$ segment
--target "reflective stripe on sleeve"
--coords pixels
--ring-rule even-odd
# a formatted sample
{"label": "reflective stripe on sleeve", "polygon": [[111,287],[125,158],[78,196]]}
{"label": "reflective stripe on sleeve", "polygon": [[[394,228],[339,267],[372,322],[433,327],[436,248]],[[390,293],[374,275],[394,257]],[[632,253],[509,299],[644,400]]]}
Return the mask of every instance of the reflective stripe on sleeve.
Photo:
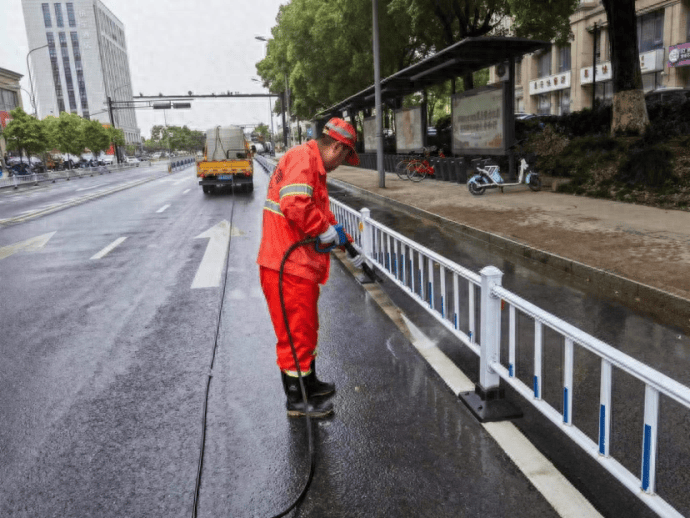
{"label": "reflective stripe on sleeve", "polygon": [[279,203],[267,199],[265,202],[264,206],[264,210],[267,210],[276,214],[280,216],[284,216],[281,211]]}
{"label": "reflective stripe on sleeve", "polygon": [[302,195],[313,196],[313,187],[307,184],[293,184],[281,188],[279,194],[281,201],[283,197],[287,196]]}

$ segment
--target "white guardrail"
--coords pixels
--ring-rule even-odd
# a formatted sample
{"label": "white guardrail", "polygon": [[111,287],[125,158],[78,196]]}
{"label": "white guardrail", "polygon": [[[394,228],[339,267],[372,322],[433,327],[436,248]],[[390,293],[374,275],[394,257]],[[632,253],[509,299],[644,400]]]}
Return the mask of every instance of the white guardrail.
{"label": "white guardrail", "polygon": [[[54,182],[61,179],[67,180],[80,177],[106,174],[131,169],[139,166],[133,165],[110,165],[108,166],[100,166],[84,168],[78,168],[59,171],[51,171],[44,173],[35,173],[23,175],[14,175],[10,177],[4,176],[0,179],[0,188],[7,187],[12,187],[17,188],[21,185],[37,185],[41,182],[50,181]],[[142,162],[141,164],[147,164],[146,162]]]}
{"label": "white guardrail", "polygon": [[[672,506],[655,492],[660,394],[670,398],[690,409],[690,389],[514,294],[501,286],[502,272],[493,266],[484,267],[479,275],[447,259],[372,219],[368,208],[358,212],[335,200],[331,200],[331,210],[360,247],[368,261],[403,289],[480,358],[480,385],[486,389],[498,386],[501,378],[512,387],[652,509],[663,517],[683,517]],[[614,366],[645,385],[643,427],[640,439],[640,474],[639,478],[611,455],[612,376]],[[574,353],[576,347],[582,347],[597,356],[601,363],[598,443],[594,442],[581,430],[573,425]],[[551,329],[563,338],[563,357],[562,412],[543,400],[542,373],[544,328]],[[532,386],[528,386],[516,377],[516,355],[518,348],[516,314],[518,310],[534,322],[534,352]],[[501,364],[501,301],[508,303],[509,324],[507,365]],[[480,345],[476,341],[476,291],[479,295]]]}
{"label": "white guardrail", "polygon": [[[331,200],[331,210],[364,253],[367,260],[404,290],[439,322],[480,358],[479,384],[485,389],[497,388],[503,379],[654,511],[663,517],[683,517],[675,508],[656,493],[656,474],[659,421],[659,397],[663,395],[690,409],[690,388],[685,386],[501,287],[502,272],[494,266],[485,267],[477,274],[373,220],[368,209],[357,211],[336,200]],[[643,383],[645,388],[643,427],[640,439],[640,478],[629,470],[611,454],[612,379],[614,366]],[[598,443],[573,424],[574,356],[576,347],[581,347],[598,357],[601,364],[599,406],[597,419],[599,424]],[[544,327],[563,337],[563,352],[562,413],[543,399],[542,372]],[[517,311],[534,322],[532,387],[518,379],[516,359],[518,348]],[[500,362],[502,300],[508,304],[508,352],[506,365]],[[263,158],[256,158],[267,173],[271,174],[276,165]],[[480,343],[477,343],[476,314],[480,320]],[[683,437],[684,431],[677,431]]]}

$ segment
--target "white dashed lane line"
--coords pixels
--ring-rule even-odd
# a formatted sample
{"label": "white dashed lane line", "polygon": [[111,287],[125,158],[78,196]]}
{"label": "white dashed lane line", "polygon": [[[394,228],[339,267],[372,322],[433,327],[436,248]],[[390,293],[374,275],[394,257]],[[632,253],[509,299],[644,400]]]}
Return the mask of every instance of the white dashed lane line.
{"label": "white dashed lane line", "polygon": [[102,258],[105,256],[127,239],[126,237],[120,237],[97,253],[91,257],[91,260],[97,260]]}
{"label": "white dashed lane line", "polygon": [[165,211],[166,209],[170,207],[170,204],[167,204],[165,205],[156,211],[157,213],[161,213]]}

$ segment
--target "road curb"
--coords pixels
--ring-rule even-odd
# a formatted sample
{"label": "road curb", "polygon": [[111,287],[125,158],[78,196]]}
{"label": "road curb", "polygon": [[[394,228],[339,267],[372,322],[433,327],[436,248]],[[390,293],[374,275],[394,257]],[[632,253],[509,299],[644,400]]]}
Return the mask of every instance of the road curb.
{"label": "road curb", "polygon": [[348,190],[365,199],[388,205],[402,211],[432,222],[455,234],[470,238],[524,266],[547,275],[559,274],[559,280],[563,280],[561,273],[568,273],[568,279],[573,286],[606,299],[621,303],[634,310],[647,314],[664,323],[682,328],[685,333],[690,332],[690,300],[651,286],[631,280],[614,273],[596,268],[513,240],[460,223],[367,190],[337,179],[327,179],[328,183],[343,189]]}

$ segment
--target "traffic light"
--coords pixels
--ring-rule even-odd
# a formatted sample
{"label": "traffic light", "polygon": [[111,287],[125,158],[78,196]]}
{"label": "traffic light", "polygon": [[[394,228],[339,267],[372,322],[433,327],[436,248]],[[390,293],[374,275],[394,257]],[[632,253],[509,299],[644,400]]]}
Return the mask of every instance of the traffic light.
{"label": "traffic light", "polygon": [[187,102],[177,102],[175,103],[171,103],[173,104],[173,108],[178,109],[190,109],[191,107],[191,103]]}
{"label": "traffic light", "polygon": [[170,109],[171,107],[171,102],[154,102],[153,105],[153,109]]}

